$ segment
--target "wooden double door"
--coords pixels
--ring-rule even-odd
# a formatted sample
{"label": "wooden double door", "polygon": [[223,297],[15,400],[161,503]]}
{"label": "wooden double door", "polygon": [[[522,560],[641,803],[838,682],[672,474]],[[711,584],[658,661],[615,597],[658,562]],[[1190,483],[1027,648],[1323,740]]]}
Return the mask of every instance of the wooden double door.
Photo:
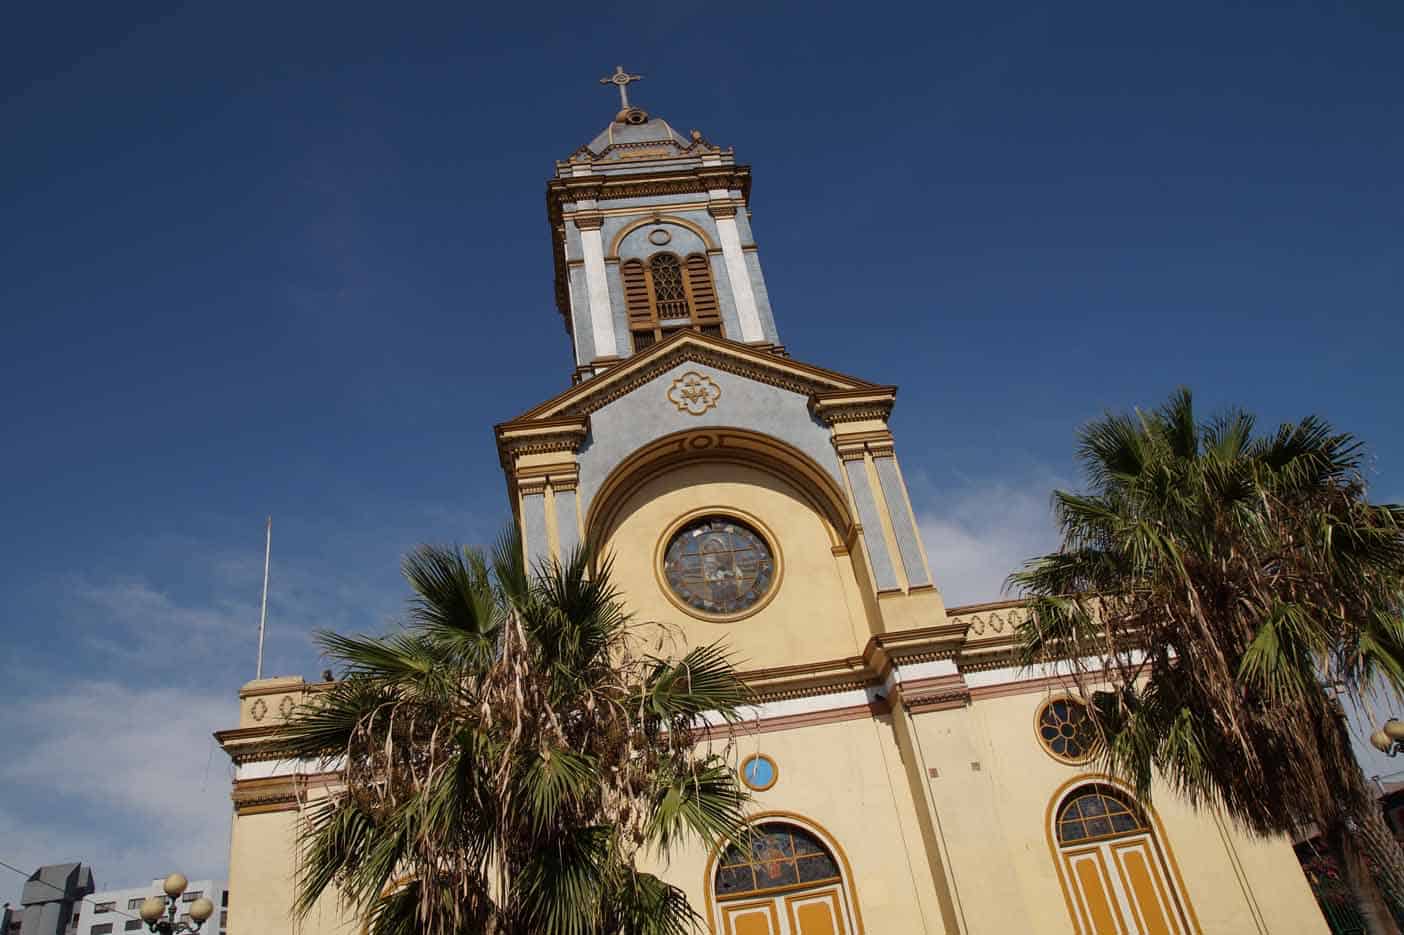
{"label": "wooden double door", "polygon": [[828,886],[719,904],[724,935],[852,935],[848,922],[848,912],[842,884]]}
{"label": "wooden double door", "polygon": [[1088,935],[1190,935],[1182,920],[1177,897],[1149,833],[1141,833],[1063,849],[1063,854],[1082,931]]}

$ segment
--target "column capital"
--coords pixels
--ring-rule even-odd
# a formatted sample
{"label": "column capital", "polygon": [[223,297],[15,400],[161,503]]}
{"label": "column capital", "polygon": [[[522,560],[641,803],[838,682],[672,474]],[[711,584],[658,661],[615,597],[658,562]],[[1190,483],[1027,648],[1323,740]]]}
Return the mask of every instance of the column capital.
{"label": "column capital", "polygon": [[876,386],[857,389],[815,394],[810,398],[809,407],[812,413],[831,428],[844,423],[871,421],[886,423],[894,405],[897,388],[893,386]]}
{"label": "column capital", "polygon": [[588,230],[597,230],[601,229],[603,221],[603,214],[598,211],[582,211],[575,214],[572,218],[578,229],[583,231]]}

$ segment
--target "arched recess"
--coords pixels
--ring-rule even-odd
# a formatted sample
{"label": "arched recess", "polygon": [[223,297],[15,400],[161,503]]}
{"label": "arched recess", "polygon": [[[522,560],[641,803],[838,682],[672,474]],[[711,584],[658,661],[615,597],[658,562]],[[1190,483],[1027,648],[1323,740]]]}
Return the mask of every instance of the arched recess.
{"label": "arched recess", "polygon": [[606,261],[616,261],[620,259],[619,250],[622,243],[632,232],[646,226],[673,225],[687,229],[698,236],[708,251],[719,250],[718,245],[700,225],[680,217],[665,215],[658,215],[639,219],[624,226],[613,237],[605,257]]}
{"label": "arched recess", "polygon": [[1200,935],[1201,931],[1161,822],[1152,809],[1140,803],[1128,788],[1105,775],[1088,774],[1064,783],[1049,801],[1046,819],[1047,839],[1071,919],[1078,935]]}
{"label": "arched recess", "polygon": [[620,520],[620,511],[641,484],[682,464],[717,463],[738,463],[754,467],[777,478],[794,488],[823,520],[832,548],[840,551],[849,549],[857,530],[844,493],[832,476],[805,453],[772,436],[740,428],[710,428],[675,432],[640,448],[613,468],[591,500],[585,520],[585,529],[590,542],[604,544]]}
{"label": "arched recess", "polygon": [[714,935],[863,935],[864,928],[851,867],[841,844],[828,831],[812,819],[791,812],[772,811],[755,814],[749,824],[750,834],[744,842],[717,849],[710,855],[703,875],[709,922]]}

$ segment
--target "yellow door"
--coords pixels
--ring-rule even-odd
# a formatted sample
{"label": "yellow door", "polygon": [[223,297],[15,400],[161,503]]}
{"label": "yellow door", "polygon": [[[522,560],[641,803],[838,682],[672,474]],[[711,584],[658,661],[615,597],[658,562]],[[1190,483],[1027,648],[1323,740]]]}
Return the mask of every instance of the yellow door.
{"label": "yellow door", "polygon": [[839,893],[834,889],[824,891],[802,893],[786,898],[786,917],[789,922],[792,935],[846,935]]}
{"label": "yellow door", "polygon": [[1107,846],[1117,866],[1120,885],[1132,910],[1137,925],[1142,935],[1184,935],[1184,930],[1179,922],[1179,915],[1161,865],[1147,836],[1111,841]]}
{"label": "yellow door", "polygon": [[1087,935],[1131,935],[1125,923],[1115,892],[1115,887],[1109,875],[1102,846],[1089,846],[1064,850],[1064,857],[1069,873],[1076,910],[1081,922],[1081,931]]}
{"label": "yellow door", "polygon": [[720,904],[724,935],[849,935],[842,893],[837,887],[778,895],[765,899]]}
{"label": "yellow door", "polygon": [[1084,935],[1187,935],[1171,890],[1149,836],[1141,834],[1063,850],[1077,913]]}
{"label": "yellow door", "polygon": [[724,935],[782,935],[775,899],[766,899],[741,903],[725,904],[721,908],[724,927]]}

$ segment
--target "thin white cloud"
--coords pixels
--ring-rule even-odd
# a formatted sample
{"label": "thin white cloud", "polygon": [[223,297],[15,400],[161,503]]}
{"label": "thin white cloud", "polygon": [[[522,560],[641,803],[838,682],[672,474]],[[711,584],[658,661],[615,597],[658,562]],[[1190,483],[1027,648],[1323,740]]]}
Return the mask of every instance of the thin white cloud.
{"label": "thin white cloud", "polygon": [[938,488],[922,477],[915,495],[918,519],[933,575],[949,607],[997,600],[1006,596],[1003,590],[1006,577],[1030,558],[1057,549],[1058,539],[1050,511],[1050,494],[1055,487],[1069,486],[1048,472],[1035,472],[1021,478],[993,479]]}
{"label": "thin white cloud", "polygon": [[[214,746],[211,730],[236,722],[237,699],[164,687],[136,687],[111,681],[63,683],[53,694],[18,702],[9,709],[4,735],[7,756],[0,766],[0,780],[8,791],[0,819],[0,840],[7,843],[3,859],[27,869],[63,860],[81,860],[95,867],[102,887],[135,884],[180,869],[192,878],[224,876],[227,860],[230,805],[228,760]],[[132,671],[133,681],[160,680],[162,671],[180,661],[169,656],[153,659],[148,671]]]}

